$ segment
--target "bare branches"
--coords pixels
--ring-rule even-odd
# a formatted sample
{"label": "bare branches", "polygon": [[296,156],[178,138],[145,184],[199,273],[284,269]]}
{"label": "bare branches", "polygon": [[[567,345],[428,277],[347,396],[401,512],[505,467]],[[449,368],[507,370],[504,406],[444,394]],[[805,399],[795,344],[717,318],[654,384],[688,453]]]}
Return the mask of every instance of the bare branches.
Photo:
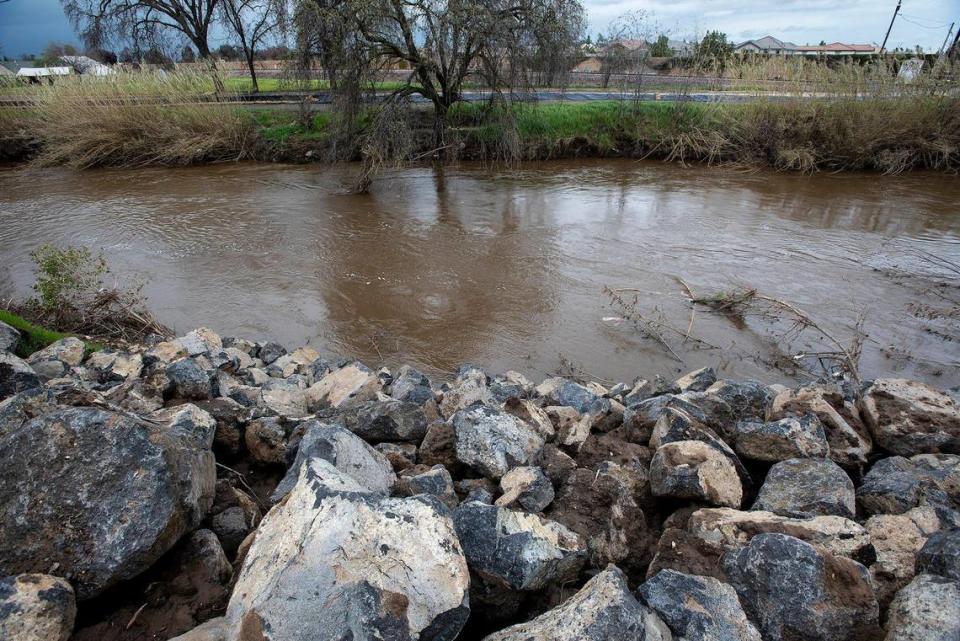
{"label": "bare branches", "polygon": [[667,351],[672,358],[679,362],[684,362],[682,358],[666,339],[665,334],[670,333],[675,334],[683,338],[683,342],[692,341],[701,348],[716,349],[717,347],[702,339],[692,335],[692,317],[686,331],[679,329],[668,322],[664,316],[655,308],[655,315],[646,315],[639,309],[639,297],[635,294],[632,300],[628,301],[622,297],[621,293],[626,290],[616,290],[604,286],[604,292],[611,298],[611,304],[617,307],[624,319],[630,322],[641,335],[654,341]]}
{"label": "bare branches", "polygon": [[[861,380],[858,366],[865,335],[863,331],[865,314],[859,315],[854,330],[854,336],[849,345],[844,344],[835,334],[812,318],[809,314],[792,303],[759,293],[756,289],[745,289],[728,292],[720,292],[709,297],[696,298],[690,288],[680,280],[692,302],[709,308],[715,312],[740,316],[751,313],[785,321],[789,326],[781,335],[781,340],[788,341],[799,336],[808,330],[831,346],[835,351],[822,351],[802,352],[791,356],[795,364],[807,358],[815,358],[822,369],[832,377],[847,375],[858,384]],[[836,370],[833,363],[839,363],[841,371]]]}
{"label": "bare branches", "polygon": [[165,31],[186,37],[197,49],[201,58],[210,58],[209,33],[215,18],[215,12],[221,0],[61,0],[64,12],[88,47],[100,47],[110,40],[130,41],[137,49],[144,45],[157,46]]}

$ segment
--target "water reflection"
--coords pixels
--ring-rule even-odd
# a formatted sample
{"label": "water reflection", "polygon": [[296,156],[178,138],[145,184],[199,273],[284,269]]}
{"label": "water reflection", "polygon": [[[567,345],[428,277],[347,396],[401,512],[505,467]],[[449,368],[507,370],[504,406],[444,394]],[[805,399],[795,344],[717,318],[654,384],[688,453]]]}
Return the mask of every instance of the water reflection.
{"label": "water reflection", "polygon": [[[893,371],[946,385],[960,383],[958,344],[920,322],[911,309],[934,298],[928,286],[945,275],[919,256],[918,249],[960,261],[960,187],[954,178],[929,173],[893,178],[863,175],[809,176],[754,173],[620,161],[546,163],[513,173],[468,166],[439,172],[425,167],[384,176],[369,196],[344,195],[340,189],[352,168],[232,165],[177,170],[103,171],[0,171],[0,295],[26,294],[32,279],[28,253],[43,241],[101,246],[119,273],[148,276],[147,294],[161,318],[183,330],[202,324],[230,333],[282,340],[292,346],[309,342],[328,352],[359,356],[372,365],[410,361],[428,369],[449,371],[467,359],[495,370],[514,368],[539,376],[556,368],[561,354],[598,376],[615,380],[721,363],[730,375],[784,379],[755,357],[765,348],[756,335],[740,332],[726,321],[698,313],[694,330],[723,351],[683,351],[683,365],[623,326],[603,319],[612,316],[602,286],[634,288],[644,309],[686,326],[690,310],[675,280],[681,277],[700,293],[746,285],[795,302],[843,334],[862,309],[868,309],[869,338],[862,369],[875,375]],[[890,359],[891,344],[910,352]]]}

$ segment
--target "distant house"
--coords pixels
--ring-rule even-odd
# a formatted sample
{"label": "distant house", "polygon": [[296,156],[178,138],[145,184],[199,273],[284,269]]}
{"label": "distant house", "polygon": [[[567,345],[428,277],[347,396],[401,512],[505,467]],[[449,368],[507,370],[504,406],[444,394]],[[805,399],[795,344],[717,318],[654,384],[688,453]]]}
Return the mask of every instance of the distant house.
{"label": "distant house", "polygon": [[734,53],[754,53],[768,55],[796,55],[798,52],[798,46],[793,43],[780,40],[769,35],[758,39],[748,40],[738,44],[734,48]]}
{"label": "distant house", "polygon": [[571,71],[577,73],[600,73],[603,68],[603,62],[600,56],[594,53],[588,53],[578,64],[573,67]]}
{"label": "distant house", "polygon": [[113,73],[113,69],[109,66],[92,59],[86,56],[61,56],[58,61],[69,66],[80,75],[95,76],[106,76]]}
{"label": "distant house", "polygon": [[801,46],[797,47],[798,53],[807,56],[858,56],[878,54],[880,50],[879,46],[872,44],[847,44],[839,42],[834,43],[814,46]]}
{"label": "distant house", "polygon": [[642,53],[649,49],[648,43],[643,40],[637,39],[619,39],[608,43],[603,47],[601,51],[608,54],[617,52],[626,53]]}
{"label": "distant house", "polygon": [[56,67],[22,67],[17,71],[16,77],[34,84],[40,84],[44,79],[51,83],[56,76],[67,76],[71,74],[71,68],[58,66]]}
{"label": "distant house", "polygon": [[686,57],[691,56],[695,53],[696,45],[695,43],[684,41],[686,40],[680,40],[668,39],[668,47],[672,50],[675,57]]}

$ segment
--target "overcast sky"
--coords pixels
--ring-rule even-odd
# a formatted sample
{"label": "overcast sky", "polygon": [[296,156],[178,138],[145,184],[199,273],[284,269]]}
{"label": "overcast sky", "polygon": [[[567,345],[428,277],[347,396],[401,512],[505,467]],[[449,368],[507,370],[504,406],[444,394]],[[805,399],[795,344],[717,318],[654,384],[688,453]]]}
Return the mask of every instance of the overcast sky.
{"label": "overcast sky", "polygon": [[[860,43],[881,42],[897,0],[582,0],[587,10],[591,34],[604,31],[612,20],[627,11],[644,9],[652,13],[662,29],[677,37],[688,37],[707,30],[720,29],[736,42],[769,34],[799,44],[818,44],[821,40]],[[59,0],[10,0],[0,4],[0,49],[3,55],[14,57],[27,53],[39,53],[48,41],[76,41],[75,37],[61,10]],[[894,27],[888,47],[921,45],[928,50],[937,50],[943,41],[950,21],[960,20],[960,0],[903,0],[902,16]]]}

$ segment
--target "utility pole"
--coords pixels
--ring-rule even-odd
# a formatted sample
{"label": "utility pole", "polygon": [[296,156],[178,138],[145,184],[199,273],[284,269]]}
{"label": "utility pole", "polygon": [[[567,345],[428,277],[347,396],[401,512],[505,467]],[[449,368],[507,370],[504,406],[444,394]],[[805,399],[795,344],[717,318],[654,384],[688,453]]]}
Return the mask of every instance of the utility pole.
{"label": "utility pole", "polygon": [[956,54],[958,49],[958,45],[960,45],[960,28],[958,28],[956,35],[952,44],[950,48],[947,53],[947,58],[952,59]]}
{"label": "utility pole", "polygon": [[949,29],[944,41],[941,47],[938,52],[938,61],[944,57],[947,52],[946,47],[948,43],[953,32],[953,29],[956,23],[952,22]]}
{"label": "utility pole", "polygon": [[887,42],[895,20],[901,8],[902,0],[898,0],[896,7],[889,26],[887,31],[882,45],[880,50],[880,54],[884,53]]}

